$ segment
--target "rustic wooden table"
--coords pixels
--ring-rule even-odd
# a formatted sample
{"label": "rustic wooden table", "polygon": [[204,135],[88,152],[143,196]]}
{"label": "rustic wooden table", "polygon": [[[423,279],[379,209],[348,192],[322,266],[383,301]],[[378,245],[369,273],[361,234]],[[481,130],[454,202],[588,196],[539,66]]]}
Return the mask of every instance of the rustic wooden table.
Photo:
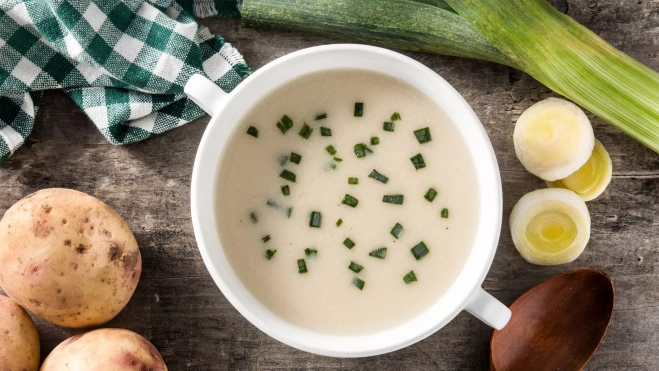
{"label": "rustic wooden table", "polygon": [[[0,213],[30,192],[49,187],[65,187],[87,192],[107,202],[123,216],[133,230],[141,247],[144,268],[141,281],[130,304],[107,326],[129,328],[149,338],[161,352],[170,370],[235,370],[296,369],[377,370],[485,370],[488,366],[490,329],[474,317],[464,313],[434,335],[406,349],[378,357],[362,359],[334,359],[308,354],[281,344],[256,329],[230,305],[212,281],[198,253],[189,216],[190,179],[196,148],[208,121],[206,117],[142,143],[120,147],[110,145],[75,104],[61,92],[53,91],[46,93],[31,139],[0,168]],[[602,197],[588,204],[592,218],[592,236],[585,253],[574,263],[553,267],[534,266],[524,261],[513,247],[508,227],[504,221],[498,252],[483,287],[508,304],[529,288],[557,274],[580,268],[599,268],[611,276],[618,290],[611,326],[587,370],[657,370],[659,362],[659,156],[596,117],[590,115],[597,137],[610,152],[614,168],[613,181]],[[552,94],[547,89],[524,74],[507,67],[475,61],[418,53],[406,53],[439,73],[464,95],[484,123],[497,155],[503,181],[505,222],[516,201],[525,193],[545,186],[543,182],[526,172],[514,155],[512,133],[516,117],[531,104]],[[615,1],[562,0],[553,3],[625,52],[659,71],[659,2],[655,0]],[[239,20],[213,19],[202,22],[237,46],[254,70],[274,59],[302,48],[336,41],[329,39],[294,33],[241,29]],[[81,330],[64,329],[37,319],[44,356],[60,342]]]}

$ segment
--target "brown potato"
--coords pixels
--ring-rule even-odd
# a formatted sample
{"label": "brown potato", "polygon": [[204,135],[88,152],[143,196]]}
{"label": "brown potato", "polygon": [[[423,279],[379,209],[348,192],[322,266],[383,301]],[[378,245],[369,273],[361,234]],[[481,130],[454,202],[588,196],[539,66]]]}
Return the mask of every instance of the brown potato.
{"label": "brown potato", "polygon": [[40,353],[40,345],[37,330],[32,320],[24,309],[12,300],[0,294],[0,370],[5,371],[36,371],[39,369]]}
{"label": "brown potato", "polygon": [[0,222],[0,285],[8,295],[22,306],[44,319],[61,326],[78,328],[100,325],[114,318],[124,307],[131,297],[138,283],[142,267],[141,256],[135,238],[127,225],[117,213],[98,199],[77,191],[66,189],[45,189],[25,197],[10,208]]}
{"label": "brown potato", "polygon": [[71,337],[60,344],[52,351],[41,366],[41,371],[140,371],[144,370],[155,371],[167,371],[167,368],[158,350],[145,338],[131,331],[122,329],[100,329]]}

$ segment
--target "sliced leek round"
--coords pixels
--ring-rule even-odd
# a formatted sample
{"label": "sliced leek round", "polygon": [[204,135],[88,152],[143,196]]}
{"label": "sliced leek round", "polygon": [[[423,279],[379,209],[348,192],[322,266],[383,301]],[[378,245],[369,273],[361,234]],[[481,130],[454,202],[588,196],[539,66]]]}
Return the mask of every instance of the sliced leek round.
{"label": "sliced leek round", "polygon": [[528,108],[518,119],[514,131],[514,142],[516,155],[528,171],[546,181],[553,181],[564,178],[576,171],[586,163],[593,150],[595,139],[590,121],[578,106],[566,100],[555,98],[548,98]]}
{"label": "sliced leek round", "polygon": [[583,251],[590,237],[591,219],[585,203],[582,198],[570,190],[559,188],[547,188],[531,192],[522,197],[514,207],[510,217],[510,226],[513,242],[520,254],[530,263],[541,265],[554,265],[568,263],[576,259]]}
{"label": "sliced leek round", "polygon": [[579,195],[584,201],[590,201],[602,194],[610,182],[612,177],[612,164],[609,154],[600,142],[596,140],[594,149],[590,157],[584,165],[578,170],[567,177],[556,181],[551,182],[547,181],[547,185],[552,188],[565,188],[573,191]]}

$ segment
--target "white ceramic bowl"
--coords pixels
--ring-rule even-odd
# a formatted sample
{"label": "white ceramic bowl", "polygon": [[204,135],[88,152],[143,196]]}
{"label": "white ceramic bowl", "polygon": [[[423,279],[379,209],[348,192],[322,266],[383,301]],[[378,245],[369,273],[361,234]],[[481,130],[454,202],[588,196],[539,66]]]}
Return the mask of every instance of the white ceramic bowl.
{"label": "white ceramic bowl", "polygon": [[[502,217],[502,192],[497,162],[490,142],[477,116],[458,92],[436,73],[416,61],[393,51],[369,46],[344,44],[315,47],[298,51],[280,58],[263,67],[250,76],[228,95],[201,75],[193,76],[184,88],[187,95],[213,116],[203,136],[197,154],[192,177],[191,204],[193,227],[201,255],[212,277],[225,296],[240,313],[263,332],[284,343],[307,352],[336,357],[358,357],[375,355],[399,349],[421,340],[443,327],[462,310],[467,310],[494,328],[501,329],[508,321],[511,314],[509,309],[485,292],[480,286],[487,274],[497,247]],[[443,109],[462,134],[475,161],[480,195],[480,218],[474,245],[464,268],[446,294],[437,300],[435,304],[417,317],[397,327],[366,336],[336,336],[317,333],[296,326],[278,317],[260,303],[243,285],[233,271],[223,249],[216,225],[215,204],[221,195],[217,194],[218,168],[228,142],[243,118],[255,104],[279,87],[305,74],[333,69],[360,69],[382,73],[405,81],[424,93]]]}

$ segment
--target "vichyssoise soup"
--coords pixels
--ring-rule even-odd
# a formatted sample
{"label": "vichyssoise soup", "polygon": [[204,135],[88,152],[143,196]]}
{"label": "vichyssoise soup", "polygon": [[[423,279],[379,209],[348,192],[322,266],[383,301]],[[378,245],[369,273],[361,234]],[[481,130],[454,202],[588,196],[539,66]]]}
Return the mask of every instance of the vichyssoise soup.
{"label": "vichyssoise soup", "polygon": [[217,203],[218,226],[223,247],[234,271],[245,286],[262,304],[287,321],[310,330],[333,335],[354,335],[374,333],[402,324],[427,309],[443,295],[456,279],[470,253],[477,227],[479,202],[474,164],[465,142],[444,112],[425,95],[402,81],[380,74],[356,70],[341,70],[306,75],[277,89],[255,106],[233,134],[220,167]]}

